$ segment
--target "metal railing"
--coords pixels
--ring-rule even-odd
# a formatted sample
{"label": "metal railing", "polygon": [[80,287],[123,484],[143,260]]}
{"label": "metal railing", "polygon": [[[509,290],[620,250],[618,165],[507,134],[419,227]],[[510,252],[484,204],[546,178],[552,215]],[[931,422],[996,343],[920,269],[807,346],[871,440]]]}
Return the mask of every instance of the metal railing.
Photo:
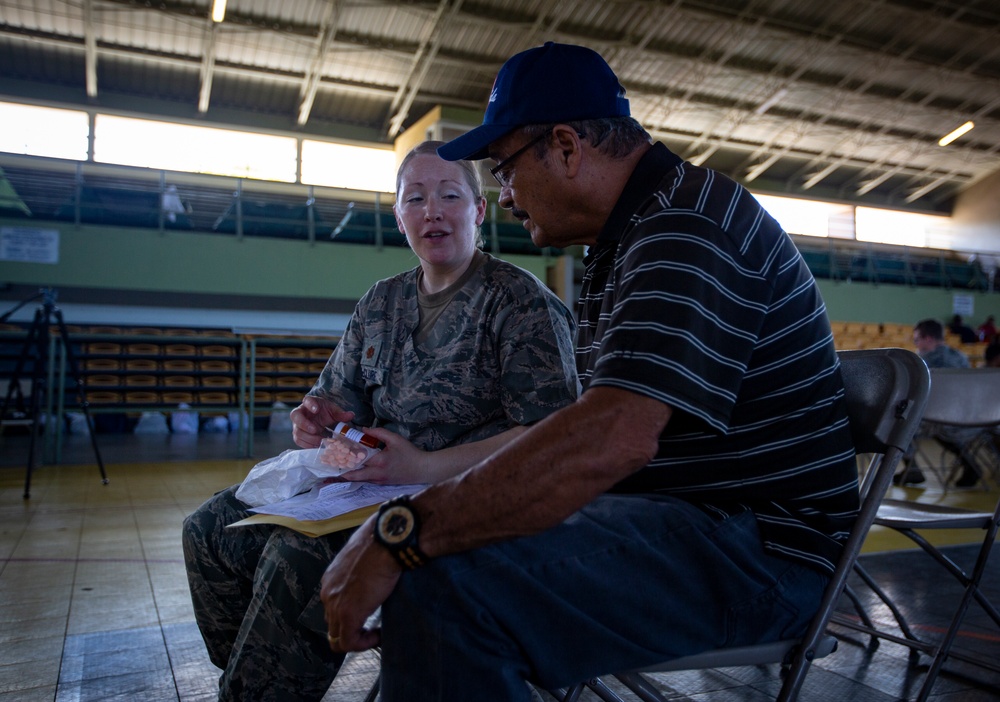
{"label": "metal railing", "polygon": [[[406,246],[406,239],[397,227],[392,210],[394,195],[386,193],[275,182],[0,153],[0,217],[20,219],[30,222],[59,222],[78,227],[83,225],[129,227],[169,231],[188,231],[240,237],[261,236],[316,242],[350,243],[377,246]],[[482,232],[490,252],[540,255],[553,252],[537,249],[522,226],[505,211],[492,206]]]}
{"label": "metal railing", "polygon": [[[166,231],[188,231],[239,237],[258,236],[317,242],[348,243],[376,246],[406,246],[406,239],[397,227],[392,210],[393,194],[303,185],[0,153],[0,217],[64,223],[74,226],[126,226]],[[792,236],[814,277],[842,281],[934,287],[975,291],[995,290],[995,272],[951,251],[864,243],[851,240]],[[488,252],[540,255],[561,253],[552,249],[539,250],[519,223],[492,201],[482,230]],[[997,255],[980,256],[980,261],[996,261]]]}

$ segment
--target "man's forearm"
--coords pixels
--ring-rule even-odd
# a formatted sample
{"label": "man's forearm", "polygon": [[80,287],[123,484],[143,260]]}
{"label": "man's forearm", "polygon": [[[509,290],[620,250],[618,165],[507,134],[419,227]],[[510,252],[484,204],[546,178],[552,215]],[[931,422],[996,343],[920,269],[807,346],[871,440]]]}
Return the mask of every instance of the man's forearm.
{"label": "man's forearm", "polygon": [[541,531],[558,523],[627,476],[646,465],[655,455],[659,436],[670,415],[670,408],[657,401],[615,388],[594,388],[575,403],[536,424],[471,469],[427,489],[414,497],[414,504],[422,519],[420,546],[430,558]]}

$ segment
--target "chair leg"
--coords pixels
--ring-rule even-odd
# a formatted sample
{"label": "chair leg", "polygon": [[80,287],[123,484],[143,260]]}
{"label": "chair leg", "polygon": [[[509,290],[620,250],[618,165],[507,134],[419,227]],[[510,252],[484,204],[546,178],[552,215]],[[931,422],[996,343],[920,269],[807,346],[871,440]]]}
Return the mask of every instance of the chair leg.
{"label": "chair leg", "polygon": [[[929,434],[922,434],[914,438],[913,442],[915,447],[911,463],[914,466],[919,466],[921,462],[917,459],[923,458],[923,465],[937,476],[944,492],[947,492],[950,474],[950,469],[944,466],[945,452],[944,447]],[[928,451],[918,442],[931,442],[939,447],[941,451],[939,458],[936,460],[932,459]]]}
{"label": "chair leg", "polygon": [[547,693],[559,702],[577,702],[586,689],[585,685],[581,683],[573,686],[567,689],[546,690]]}
{"label": "chair leg", "polygon": [[926,645],[917,637],[912,632],[904,616],[888,595],[869,574],[860,563],[855,563],[854,571],[889,609],[905,639],[900,638],[881,631],[875,626],[857,595],[849,586],[845,587],[844,593],[851,601],[862,623],[856,624],[846,619],[843,615],[836,614],[830,619],[835,623],[870,635],[872,648],[877,647],[880,639],[884,638],[899,643],[913,642],[915,650],[926,650]]}
{"label": "chair leg", "polygon": [[[966,585],[960,603],[947,632],[937,648],[933,660],[917,698],[917,702],[926,702],[938,675],[949,653],[972,600],[976,599],[1000,625],[996,610],[979,590],[979,584],[985,571],[1000,522],[1000,514],[995,514],[987,532],[972,572],[971,576],[960,578]],[[942,559],[952,563],[942,555]]]}
{"label": "chair leg", "polygon": [[912,633],[904,616],[888,595],[875,581],[860,563],[855,563],[854,570],[865,583],[888,608],[892,614],[905,638],[914,641],[919,641],[918,637]]}
{"label": "chair leg", "polygon": [[584,692],[589,689],[595,692],[600,698],[606,702],[624,702],[621,698],[614,693],[600,678],[594,678],[572,686],[565,690],[560,689],[546,691],[552,696],[556,698],[559,702],[578,702]]}
{"label": "chair leg", "polygon": [[365,697],[363,702],[375,702],[379,697],[381,678],[381,674],[379,673],[374,682],[371,688]]}
{"label": "chair leg", "polygon": [[960,463],[963,467],[967,467],[975,473],[983,491],[988,491],[988,486],[986,479],[986,475],[974,453],[966,446],[962,446],[959,453]]}
{"label": "chair leg", "polygon": [[622,673],[614,676],[634,693],[644,702],[666,702],[666,700],[654,686],[642,675],[638,673]]}
{"label": "chair leg", "polygon": [[585,682],[586,687],[595,693],[599,698],[605,702],[624,702],[621,697],[616,694],[600,677],[596,677]]}
{"label": "chair leg", "polygon": [[[916,543],[929,555],[953,575],[963,586],[968,587],[975,577],[976,569],[985,569],[985,563],[980,564],[978,558],[972,576],[967,575],[957,564],[934,547],[916,531],[901,528],[898,532],[906,536]],[[1000,612],[976,587],[972,595],[983,609],[1000,628]],[[992,525],[987,531],[988,536],[984,542],[983,546],[986,550],[987,557],[997,530],[997,521],[995,517]]]}
{"label": "chair leg", "polygon": [[1000,442],[1000,436],[991,431],[983,439],[984,449],[991,459],[990,465],[991,478],[1000,486]]}
{"label": "chair leg", "polygon": [[863,604],[853,588],[849,586],[845,586],[844,594],[851,602],[858,616],[861,620],[863,625],[869,628],[874,628],[874,625]]}

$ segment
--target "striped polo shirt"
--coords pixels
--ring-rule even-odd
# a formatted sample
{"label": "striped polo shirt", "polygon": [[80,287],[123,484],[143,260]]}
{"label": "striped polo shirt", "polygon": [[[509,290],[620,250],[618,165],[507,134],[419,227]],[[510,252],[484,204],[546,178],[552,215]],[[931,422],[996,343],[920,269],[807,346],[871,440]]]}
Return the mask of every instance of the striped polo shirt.
{"label": "striped polo shirt", "polygon": [[747,190],[719,173],[685,163],[660,144],[654,144],[639,163],[597,241],[588,253],[580,298],[577,365],[584,387],[612,386],[660,400],[674,409],[653,462],[614,487],[617,492],[664,492],[685,499],[720,517],[750,510],[755,514],[766,550],[830,573],[858,509],[857,475],[841,376],[826,310],[815,282],[790,238]]}

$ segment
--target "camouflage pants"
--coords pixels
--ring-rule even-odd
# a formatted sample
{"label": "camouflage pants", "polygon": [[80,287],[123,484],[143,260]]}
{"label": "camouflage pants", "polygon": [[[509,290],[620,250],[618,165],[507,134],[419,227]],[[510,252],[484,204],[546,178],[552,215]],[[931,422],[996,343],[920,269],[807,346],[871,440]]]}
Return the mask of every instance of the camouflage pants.
{"label": "camouflage pants", "polygon": [[350,535],[350,531],[313,539],[283,527],[256,525],[226,530],[225,526],[250,515],[245,505],[234,497],[235,486],[214,495],[185,520],[183,530],[185,560],[196,619],[213,663],[221,669],[219,702],[245,702],[321,700],[343,662],[344,654],[335,654],[329,649],[319,592],[320,577]]}

